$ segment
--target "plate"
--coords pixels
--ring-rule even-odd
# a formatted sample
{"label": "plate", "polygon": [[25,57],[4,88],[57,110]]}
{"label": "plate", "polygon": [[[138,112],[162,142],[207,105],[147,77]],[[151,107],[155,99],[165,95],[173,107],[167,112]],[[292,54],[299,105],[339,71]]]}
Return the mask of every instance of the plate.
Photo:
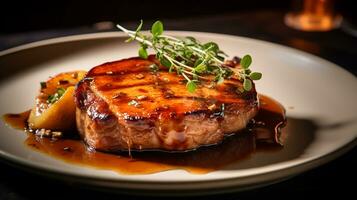
{"label": "plate", "polygon": [[[219,170],[206,174],[192,174],[182,170],[174,170],[144,175],[126,175],[107,170],[103,170],[70,164],[30,149],[23,143],[27,136],[21,131],[15,130],[0,121],[0,157],[10,163],[36,173],[83,184],[104,188],[114,188],[118,191],[185,195],[189,194],[216,193],[262,186],[283,180],[323,164],[337,157],[356,145],[357,127],[357,82],[356,77],[332,63],[312,55],[294,49],[271,43],[247,38],[220,34],[193,32],[168,31],[167,34],[180,37],[190,35],[203,42],[215,40],[229,56],[250,54],[253,58],[252,69],[263,72],[264,78],[256,83],[258,92],[275,98],[287,108],[288,126],[284,129],[288,134],[287,143],[283,150],[276,152],[257,152],[245,159]],[[138,45],[134,43],[125,43],[126,36],[119,32],[109,32],[71,36],[52,39],[24,45],[0,52],[0,65],[2,69],[0,87],[1,104],[0,109],[0,114],[21,112],[30,108],[38,90],[40,81],[60,72],[81,69],[87,70],[102,63],[129,57],[136,56]]]}

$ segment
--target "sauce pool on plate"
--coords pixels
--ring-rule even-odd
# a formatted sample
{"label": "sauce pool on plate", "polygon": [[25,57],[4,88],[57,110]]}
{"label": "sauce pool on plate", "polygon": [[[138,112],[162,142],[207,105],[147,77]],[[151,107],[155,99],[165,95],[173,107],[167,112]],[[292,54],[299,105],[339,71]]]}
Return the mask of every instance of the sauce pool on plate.
{"label": "sauce pool on plate", "polygon": [[[30,148],[69,163],[92,167],[104,170],[110,170],[125,174],[147,174],[176,169],[182,169],[194,174],[202,174],[214,171],[222,168],[246,158],[256,151],[267,150],[278,150],[282,148],[286,136],[281,134],[281,129],[286,125],[285,109],[280,103],[264,95],[259,95],[260,109],[257,115],[245,129],[226,137],[222,143],[210,146],[202,147],[194,151],[175,153],[156,151],[131,152],[131,157],[127,151],[116,154],[111,154],[88,149],[86,145],[79,139],[72,139],[68,138],[54,139],[43,137],[39,137],[32,133],[28,133],[28,137],[24,143]],[[29,111],[19,114],[7,114],[3,117],[6,123],[14,128],[26,130]]]}
{"label": "sauce pool on plate", "polygon": [[30,110],[17,114],[5,114],[3,117],[3,119],[6,123],[7,124],[13,128],[17,129],[24,130],[27,128],[27,121],[30,114],[31,110]]}

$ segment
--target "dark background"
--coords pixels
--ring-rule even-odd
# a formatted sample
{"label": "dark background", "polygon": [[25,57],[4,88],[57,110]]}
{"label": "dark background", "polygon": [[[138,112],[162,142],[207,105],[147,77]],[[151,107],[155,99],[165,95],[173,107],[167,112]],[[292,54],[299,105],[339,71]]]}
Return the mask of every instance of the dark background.
{"label": "dark background", "polygon": [[[118,22],[146,20],[150,19],[154,20],[158,19],[183,18],[211,15],[218,15],[226,13],[234,13],[264,10],[279,11],[286,11],[290,9],[293,2],[292,0],[221,0],[217,1],[209,0],[181,0],[177,1],[163,0],[146,1],[142,0],[113,0],[109,1],[105,0],[98,1],[82,0],[71,1],[67,0],[30,1],[10,0],[4,0],[0,14],[1,24],[0,22],[1,29],[0,34],[6,34],[31,31],[45,29],[51,29],[68,28],[82,26],[89,26],[94,23],[104,21],[109,21]],[[338,12],[342,13],[346,20],[356,24],[356,8],[352,0],[335,0],[335,7]]]}
{"label": "dark background", "polygon": [[[162,0],[150,1],[128,0],[106,1],[86,1],[82,0],[74,1],[63,0],[45,1],[34,1],[4,0],[2,4],[0,14],[0,50],[39,40],[61,36],[94,32],[116,30],[112,27],[98,28],[98,22],[109,21],[122,24],[127,27],[134,28],[142,18],[147,25],[160,18],[164,23],[166,29],[177,30],[186,30],[221,33],[249,37],[274,42],[302,50],[311,53],[335,63],[357,76],[357,17],[357,7],[352,0],[336,0],[335,8],[344,18],[342,26],[338,29],[326,32],[303,32],[289,28],[283,23],[284,16],[291,8],[292,0],[228,0],[212,1],[206,0],[178,1]],[[287,198],[295,197],[306,198],[312,196],[337,195],[341,198],[355,195],[356,186],[357,150],[355,148],[343,156],[329,163],[281,183],[260,189],[245,192],[198,198],[194,199],[235,199],[274,198],[278,197]],[[108,199],[132,199],[134,198],[124,195],[114,195],[80,187],[71,183],[48,179],[28,173],[0,162],[0,199]],[[134,199],[144,199],[141,196]]]}

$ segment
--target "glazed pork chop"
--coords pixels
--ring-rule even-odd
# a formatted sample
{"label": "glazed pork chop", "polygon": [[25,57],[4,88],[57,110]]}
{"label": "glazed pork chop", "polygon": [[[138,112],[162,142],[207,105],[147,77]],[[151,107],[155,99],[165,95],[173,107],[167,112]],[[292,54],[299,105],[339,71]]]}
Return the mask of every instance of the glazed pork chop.
{"label": "glazed pork chop", "polygon": [[[186,88],[186,80],[175,73],[171,73],[155,59],[155,56],[149,56],[149,59],[131,58],[103,64],[91,69],[86,76],[76,87],[75,98],[77,107],[76,116],[77,127],[83,140],[93,149],[110,152],[132,150],[151,150],[182,151],[193,150],[199,147],[220,143],[226,135],[232,134],[246,127],[247,123],[255,116],[258,110],[257,94],[254,87],[250,91],[240,92],[243,86],[239,80],[232,78],[224,80],[224,82],[213,87],[210,82],[201,81],[194,93],[190,93]],[[232,66],[235,62],[230,62]]]}

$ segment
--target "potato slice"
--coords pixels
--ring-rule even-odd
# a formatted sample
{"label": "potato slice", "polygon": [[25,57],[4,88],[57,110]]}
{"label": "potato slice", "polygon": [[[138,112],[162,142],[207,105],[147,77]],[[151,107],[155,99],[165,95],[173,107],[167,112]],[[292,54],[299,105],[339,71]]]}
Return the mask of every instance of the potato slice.
{"label": "potato slice", "polygon": [[75,123],[75,106],[73,96],[74,90],[74,86],[69,86],[66,90],[64,94],[60,98],[60,99],[46,109],[40,114],[36,114],[36,108],[32,109],[28,120],[30,128],[35,129],[40,129],[61,130],[61,131],[68,130],[74,128]]}
{"label": "potato slice", "polygon": [[46,83],[41,83],[41,89],[39,94],[36,99],[36,105],[31,111],[28,121],[29,127],[32,129],[46,129],[58,131],[66,131],[71,130],[75,128],[75,111],[74,94],[75,86],[80,80],[84,78],[86,72],[82,71],[77,71],[73,72],[68,72],[59,74],[45,82]]}

